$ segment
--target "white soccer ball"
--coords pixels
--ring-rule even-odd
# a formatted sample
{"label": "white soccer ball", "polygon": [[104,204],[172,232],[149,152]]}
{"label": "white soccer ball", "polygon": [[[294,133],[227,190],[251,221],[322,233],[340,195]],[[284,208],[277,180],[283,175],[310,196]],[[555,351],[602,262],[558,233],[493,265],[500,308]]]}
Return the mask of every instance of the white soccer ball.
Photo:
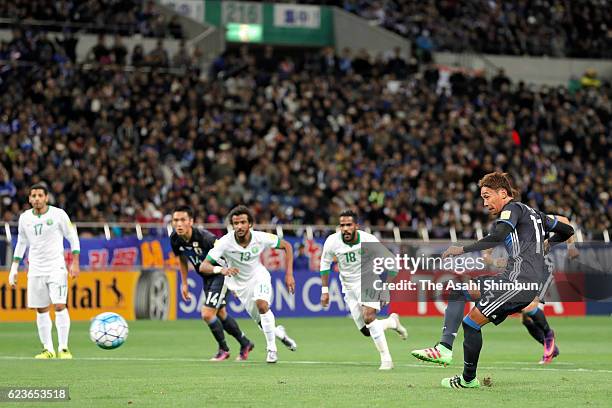
{"label": "white soccer ball", "polygon": [[116,313],[108,312],[100,314],[93,319],[90,326],[90,338],[98,347],[105,349],[114,349],[122,345],[128,337],[128,327],[127,323],[123,317]]}

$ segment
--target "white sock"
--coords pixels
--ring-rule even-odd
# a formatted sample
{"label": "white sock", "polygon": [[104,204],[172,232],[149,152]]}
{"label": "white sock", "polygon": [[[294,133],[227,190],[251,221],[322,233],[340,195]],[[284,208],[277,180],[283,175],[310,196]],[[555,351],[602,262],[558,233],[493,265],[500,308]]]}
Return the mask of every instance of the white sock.
{"label": "white sock", "polygon": [[55,313],[56,318],[55,323],[58,335],[58,350],[68,349],[68,340],[70,328],[70,318],[68,310],[66,308],[61,311]]}
{"label": "white sock", "polygon": [[382,322],[379,320],[375,320],[367,326],[370,332],[371,337],[375,345],[381,356],[381,361],[392,361],[391,357],[386,340],[386,339]]}
{"label": "white sock", "polygon": [[275,330],[274,331],[275,335],[278,339],[283,340],[285,337],[286,333],[277,326],[275,326]]}
{"label": "white sock", "polygon": [[388,318],[380,320],[383,328],[384,330],[393,329],[397,329],[397,327],[396,320],[390,317],[388,317]]}
{"label": "white sock", "polygon": [[261,326],[265,336],[267,345],[267,350],[273,351],[277,351],[275,339],[275,333],[276,329],[275,322],[275,317],[271,310],[267,310],[269,311],[261,315]]}
{"label": "white sock", "polygon": [[54,353],[54,347],[52,337],[52,323],[49,312],[39,313],[37,311],[37,325],[39,337],[42,344],[44,348]]}

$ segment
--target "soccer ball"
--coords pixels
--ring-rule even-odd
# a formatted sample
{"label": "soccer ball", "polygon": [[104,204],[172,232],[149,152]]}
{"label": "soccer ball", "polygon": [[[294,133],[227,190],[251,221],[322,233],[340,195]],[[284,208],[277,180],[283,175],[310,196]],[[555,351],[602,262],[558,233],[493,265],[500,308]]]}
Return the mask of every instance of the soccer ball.
{"label": "soccer ball", "polygon": [[93,319],[90,326],[90,339],[98,346],[103,349],[115,349],[122,345],[128,337],[128,325],[124,318],[118,314],[110,312],[106,312],[100,314]]}

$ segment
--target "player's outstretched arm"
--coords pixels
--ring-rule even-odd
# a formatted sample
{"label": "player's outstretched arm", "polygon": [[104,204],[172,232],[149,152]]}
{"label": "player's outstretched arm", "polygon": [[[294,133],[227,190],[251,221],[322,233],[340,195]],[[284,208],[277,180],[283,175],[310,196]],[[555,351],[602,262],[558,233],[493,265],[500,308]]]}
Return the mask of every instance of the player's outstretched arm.
{"label": "player's outstretched arm", "polygon": [[293,273],[293,248],[291,244],[284,239],[280,241],[280,249],[285,250],[286,266],[285,283],[291,294],[295,293],[295,281]]}
{"label": "player's outstretched arm", "polygon": [[486,250],[497,246],[504,241],[504,239],[513,231],[513,227],[507,223],[503,222],[504,223],[496,223],[492,232],[486,236],[472,244],[463,247],[459,246],[450,246],[442,255],[443,258],[460,255],[464,253]]}

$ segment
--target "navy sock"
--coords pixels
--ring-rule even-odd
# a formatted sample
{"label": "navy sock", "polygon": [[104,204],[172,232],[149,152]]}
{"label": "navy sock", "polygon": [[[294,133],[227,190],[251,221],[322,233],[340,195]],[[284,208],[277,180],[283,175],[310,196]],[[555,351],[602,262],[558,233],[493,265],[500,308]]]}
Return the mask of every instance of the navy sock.
{"label": "navy sock", "polygon": [[534,313],[530,315],[529,315],[537,327],[542,330],[545,336],[549,333],[551,329],[550,328],[545,315],[543,311],[541,309],[537,308],[536,308]]}
{"label": "navy sock", "polygon": [[208,325],[219,346],[219,349],[226,351],[230,351],[226,343],[224,333],[223,326],[220,320],[216,316],[211,322],[207,322]]}
{"label": "navy sock", "polygon": [[448,304],[444,314],[444,324],[442,334],[439,343],[443,345],[450,350],[451,350],[464,314],[464,310],[466,302],[469,298],[469,294],[467,294],[462,291],[455,290],[450,293]]}
{"label": "navy sock", "polygon": [[541,344],[544,344],[544,339],[545,335],[543,331],[535,324],[531,318],[530,319],[528,315],[527,316],[523,316],[522,321],[523,324],[527,329],[530,335],[537,341]]}
{"label": "navy sock", "polygon": [[228,315],[225,320],[221,320],[221,322],[225,331],[232,336],[240,343],[241,347],[244,347],[250,343],[249,339],[246,336],[241,330],[236,320],[232,317]]}
{"label": "navy sock", "polygon": [[476,376],[477,367],[480,353],[482,346],[482,334],[479,326],[472,320],[467,315],[462,324],[464,332],[464,341],[463,345],[464,351],[464,362],[463,379],[467,382],[472,381]]}

